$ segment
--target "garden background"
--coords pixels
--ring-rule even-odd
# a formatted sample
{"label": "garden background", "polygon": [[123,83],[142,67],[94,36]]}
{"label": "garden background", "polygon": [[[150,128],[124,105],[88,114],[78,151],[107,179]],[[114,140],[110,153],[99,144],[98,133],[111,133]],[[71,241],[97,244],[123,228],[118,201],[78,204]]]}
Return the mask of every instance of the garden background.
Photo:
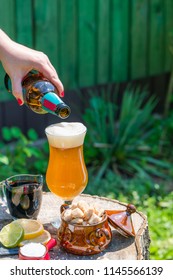
{"label": "garden background", "polygon": [[[89,182],[85,192],[118,199],[124,202],[134,203],[148,218],[151,241],[150,252],[150,259],[173,259],[173,153],[172,149],[173,137],[173,113],[172,100],[173,77],[172,70],[173,40],[173,0],[18,0],[0,0],[0,26],[12,39],[29,47],[45,52],[55,67],[65,87],[65,102],[71,106],[72,113],[68,121],[83,121],[88,129],[85,145],[85,158],[89,174]],[[55,117],[48,114],[41,116],[32,112],[25,106],[19,107],[13,96],[6,92],[3,80],[5,74],[1,65],[0,72],[0,180],[17,173],[41,173],[45,175],[49,152],[44,130],[47,125],[60,121]]]}

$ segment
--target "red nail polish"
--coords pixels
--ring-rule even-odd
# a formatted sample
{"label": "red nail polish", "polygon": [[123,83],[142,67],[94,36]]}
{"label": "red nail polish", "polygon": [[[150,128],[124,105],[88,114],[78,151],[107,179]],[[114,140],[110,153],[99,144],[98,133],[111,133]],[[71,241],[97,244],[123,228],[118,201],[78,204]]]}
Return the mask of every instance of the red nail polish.
{"label": "red nail polish", "polygon": [[19,98],[18,97],[17,101],[20,106],[23,104],[23,101]]}
{"label": "red nail polish", "polygon": [[60,93],[60,97],[64,97],[64,91]]}

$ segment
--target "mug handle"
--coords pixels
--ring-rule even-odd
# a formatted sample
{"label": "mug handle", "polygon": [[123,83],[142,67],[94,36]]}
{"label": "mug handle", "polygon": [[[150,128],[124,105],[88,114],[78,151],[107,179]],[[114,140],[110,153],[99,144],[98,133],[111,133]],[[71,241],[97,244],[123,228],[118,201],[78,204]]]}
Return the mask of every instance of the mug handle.
{"label": "mug handle", "polygon": [[1,181],[0,184],[0,198],[3,200],[1,201],[5,203],[5,206],[7,204],[6,201],[5,188],[5,181]]}

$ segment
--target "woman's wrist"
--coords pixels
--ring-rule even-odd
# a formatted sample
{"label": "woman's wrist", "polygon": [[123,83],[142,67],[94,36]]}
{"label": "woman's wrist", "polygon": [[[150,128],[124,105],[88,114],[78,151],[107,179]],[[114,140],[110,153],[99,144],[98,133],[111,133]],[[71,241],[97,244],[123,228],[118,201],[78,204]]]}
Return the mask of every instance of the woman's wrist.
{"label": "woman's wrist", "polygon": [[0,60],[2,60],[2,59],[6,53],[9,48],[9,46],[12,42],[12,40],[4,33],[2,29],[0,29]]}

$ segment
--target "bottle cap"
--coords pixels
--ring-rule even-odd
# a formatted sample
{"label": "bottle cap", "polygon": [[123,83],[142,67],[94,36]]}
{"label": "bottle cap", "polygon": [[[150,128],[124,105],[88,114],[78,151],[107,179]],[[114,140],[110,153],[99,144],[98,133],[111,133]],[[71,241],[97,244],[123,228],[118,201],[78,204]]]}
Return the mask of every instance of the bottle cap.
{"label": "bottle cap", "polygon": [[133,236],[133,237],[135,236],[135,232],[131,215],[136,212],[136,208],[134,205],[130,204],[128,204],[125,210],[106,210],[106,215],[107,213],[109,223],[122,235],[126,237]]}

